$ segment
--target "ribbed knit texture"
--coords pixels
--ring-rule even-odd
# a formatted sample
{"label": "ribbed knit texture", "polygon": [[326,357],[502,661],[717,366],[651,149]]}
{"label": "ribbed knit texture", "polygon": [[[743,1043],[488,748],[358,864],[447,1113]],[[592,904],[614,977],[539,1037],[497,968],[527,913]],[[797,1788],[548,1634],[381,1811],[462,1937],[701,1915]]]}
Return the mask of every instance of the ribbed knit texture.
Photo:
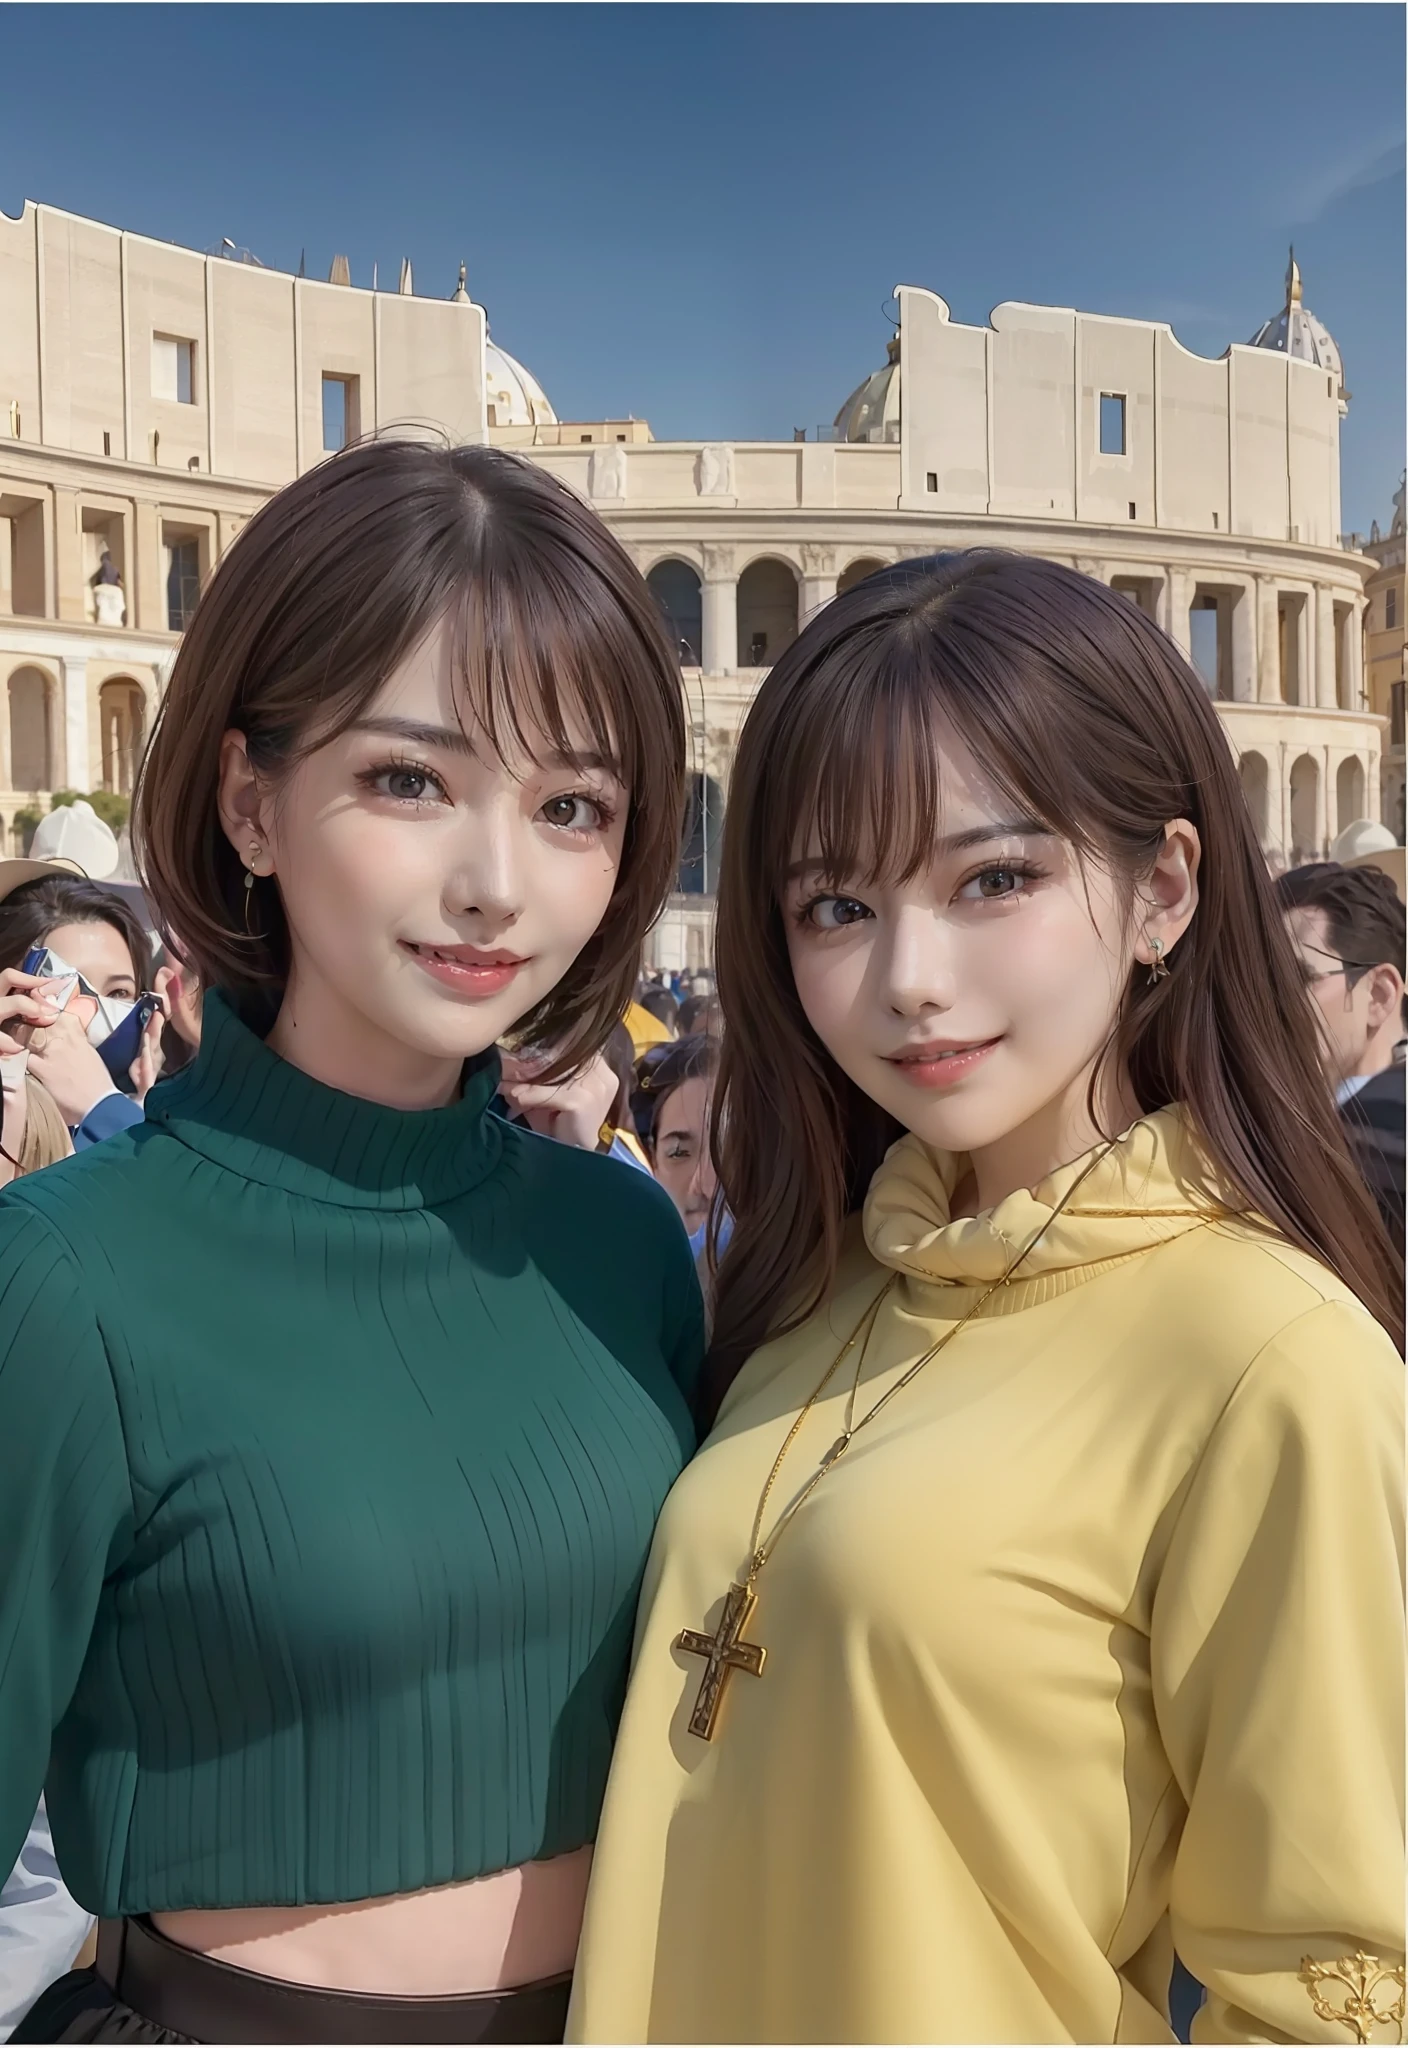
{"label": "ribbed knit texture", "polygon": [[0,1195],[0,1871],[11,1867],[45,1784],[59,1861],[78,1901],[99,1914],[349,1900],[412,1891],[566,1851],[593,1839],[622,1695],[640,1575],[658,1508],[693,1446],[687,1399],[703,1344],[700,1298],[683,1228],[665,1195],[640,1171],[520,1132],[487,1113],[499,1072],[492,1055],[467,1069],[464,1099],[445,1111],[403,1114],[324,1088],[273,1055],[218,997],[210,997],[200,1061],[150,1098],[148,1122]]}

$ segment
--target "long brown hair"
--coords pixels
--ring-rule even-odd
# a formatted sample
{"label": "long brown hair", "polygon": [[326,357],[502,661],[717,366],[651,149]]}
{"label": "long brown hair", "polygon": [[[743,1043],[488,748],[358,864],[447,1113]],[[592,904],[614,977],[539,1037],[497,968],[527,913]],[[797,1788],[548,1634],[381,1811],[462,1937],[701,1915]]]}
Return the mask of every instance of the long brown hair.
{"label": "long brown hair", "polygon": [[201,598],[178,654],[137,788],[133,828],[149,898],[206,987],[279,989],[288,974],[289,938],[276,883],[259,883],[255,937],[246,932],[244,872],[220,825],[217,806],[221,736],[231,727],[243,733],[254,768],[275,779],[354,723],[392,671],[442,618],[450,621],[467,731],[492,750],[570,747],[564,722],[575,711],[631,795],[618,884],[603,922],[562,981],[517,1029],[555,1049],[550,1078],[570,1072],[603,1043],[633,994],[642,941],[669,892],[681,849],[687,739],[679,669],[646,583],[597,514],[547,472],[505,451],[393,436],[352,446],[283,489],[243,527]]}
{"label": "long brown hair", "polygon": [[710,1416],[742,1361],[767,1336],[804,1320],[833,1281],[843,1227],[900,1126],[841,1073],[807,1023],[792,980],[781,907],[787,868],[810,835],[837,879],[863,872],[909,878],[927,866],[939,826],[939,719],[963,741],[1003,795],[1132,888],[1149,873],[1167,821],[1186,817],[1201,834],[1200,905],[1161,982],[1133,972],[1105,1056],[1125,1066],[1142,1111],[1182,1104],[1234,1204],[1334,1270],[1402,1344],[1394,1254],[1345,1142],[1319,1063],[1312,1017],[1221,723],[1198,677],[1163,633],[1124,597],[1057,564],[985,549],[903,563],[868,579],[824,609],[774,665],[749,713],[734,766],[720,880],[715,962],[727,1026],[715,1107],[715,1156],[735,1230],[718,1263],[715,1328],[703,1399]]}

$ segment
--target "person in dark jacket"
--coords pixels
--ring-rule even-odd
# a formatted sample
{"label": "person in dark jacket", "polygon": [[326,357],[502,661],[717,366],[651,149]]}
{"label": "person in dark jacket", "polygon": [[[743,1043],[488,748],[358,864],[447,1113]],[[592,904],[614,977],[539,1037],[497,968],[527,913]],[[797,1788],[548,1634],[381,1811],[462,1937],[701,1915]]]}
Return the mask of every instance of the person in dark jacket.
{"label": "person in dark jacket", "polygon": [[1405,1225],[1405,1022],[1405,908],[1389,878],[1374,867],[1321,862],[1300,867],[1279,878],[1276,888],[1318,1016],[1326,1071],[1334,1087],[1345,1127],[1395,1243],[1403,1248]]}

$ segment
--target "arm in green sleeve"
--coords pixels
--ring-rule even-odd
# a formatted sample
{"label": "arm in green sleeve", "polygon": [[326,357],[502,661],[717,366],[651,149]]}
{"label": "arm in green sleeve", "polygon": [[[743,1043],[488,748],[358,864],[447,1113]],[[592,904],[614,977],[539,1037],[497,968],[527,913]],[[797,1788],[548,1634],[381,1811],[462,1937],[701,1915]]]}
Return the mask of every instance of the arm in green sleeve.
{"label": "arm in green sleeve", "polygon": [[43,1789],[53,1731],[68,1707],[86,1654],[105,1577],[117,1567],[131,1542],[134,1516],[124,1439],[108,1359],[75,1261],[58,1235],[21,1200],[0,1200],[0,1869],[9,1871],[20,1851]]}

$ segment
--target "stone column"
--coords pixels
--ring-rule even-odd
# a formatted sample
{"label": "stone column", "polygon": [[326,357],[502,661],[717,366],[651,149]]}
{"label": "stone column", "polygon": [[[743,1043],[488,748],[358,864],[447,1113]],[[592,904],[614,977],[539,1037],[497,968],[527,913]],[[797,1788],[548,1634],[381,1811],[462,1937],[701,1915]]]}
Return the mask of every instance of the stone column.
{"label": "stone column", "polygon": [[154,502],[139,500],[136,505],[135,526],[135,561],[127,579],[129,601],[128,621],[147,631],[167,632],[169,618],[166,599],[166,578],[159,506]]}
{"label": "stone column", "polygon": [[1347,663],[1348,696],[1350,707],[1357,711],[1363,709],[1365,704],[1364,649],[1364,631],[1365,599],[1361,596],[1353,601],[1351,617],[1348,624]]}
{"label": "stone column", "polygon": [[91,787],[87,656],[63,658],[63,687],[64,742],[63,746],[64,786],[85,794]]}
{"label": "stone column", "polygon": [[1186,659],[1191,659],[1191,640],[1189,613],[1194,584],[1192,573],[1181,567],[1171,566],[1166,569],[1163,599],[1166,615],[1160,622],[1164,629]]}
{"label": "stone column", "polygon": [[809,544],[802,544],[801,552],[803,573],[799,602],[799,630],[837,594],[836,556],[833,547]]}
{"label": "stone column", "polygon": [[1250,582],[1242,585],[1232,600],[1231,627],[1232,700],[1239,702],[1254,702],[1257,696],[1257,625],[1255,588]]}
{"label": "stone column", "polygon": [[1279,796],[1279,848],[1284,860],[1289,859],[1291,844],[1291,831],[1288,747],[1284,741],[1277,744],[1275,754]]}
{"label": "stone column", "polygon": [[737,584],[734,549],[707,545],[703,549],[704,579],[702,589],[702,669],[707,674],[732,674],[738,667],[737,626]]}
{"label": "stone column", "polygon": [[1315,843],[1312,858],[1320,859],[1324,857],[1331,836],[1329,826],[1331,797],[1330,792],[1330,748],[1322,747],[1315,752],[1318,767],[1315,818]]}
{"label": "stone column", "polygon": [[83,571],[79,492],[56,485],[54,492],[54,555],[57,616],[61,621],[84,622],[87,618],[87,586]]}
{"label": "stone column", "polygon": [[1255,580],[1258,654],[1257,681],[1257,697],[1260,702],[1280,702],[1282,691],[1280,668],[1279,619],[1277,588],[1273,580],[1259,575]]}
{"label": "stone column", "polygon": [[1305,698],[1319,707],[1332,709],[1337,707],[1335,664],[1335,630],[1333,592],[1327,584],[1317,583],[1314,589],[1314,695],[1307,692]]}

